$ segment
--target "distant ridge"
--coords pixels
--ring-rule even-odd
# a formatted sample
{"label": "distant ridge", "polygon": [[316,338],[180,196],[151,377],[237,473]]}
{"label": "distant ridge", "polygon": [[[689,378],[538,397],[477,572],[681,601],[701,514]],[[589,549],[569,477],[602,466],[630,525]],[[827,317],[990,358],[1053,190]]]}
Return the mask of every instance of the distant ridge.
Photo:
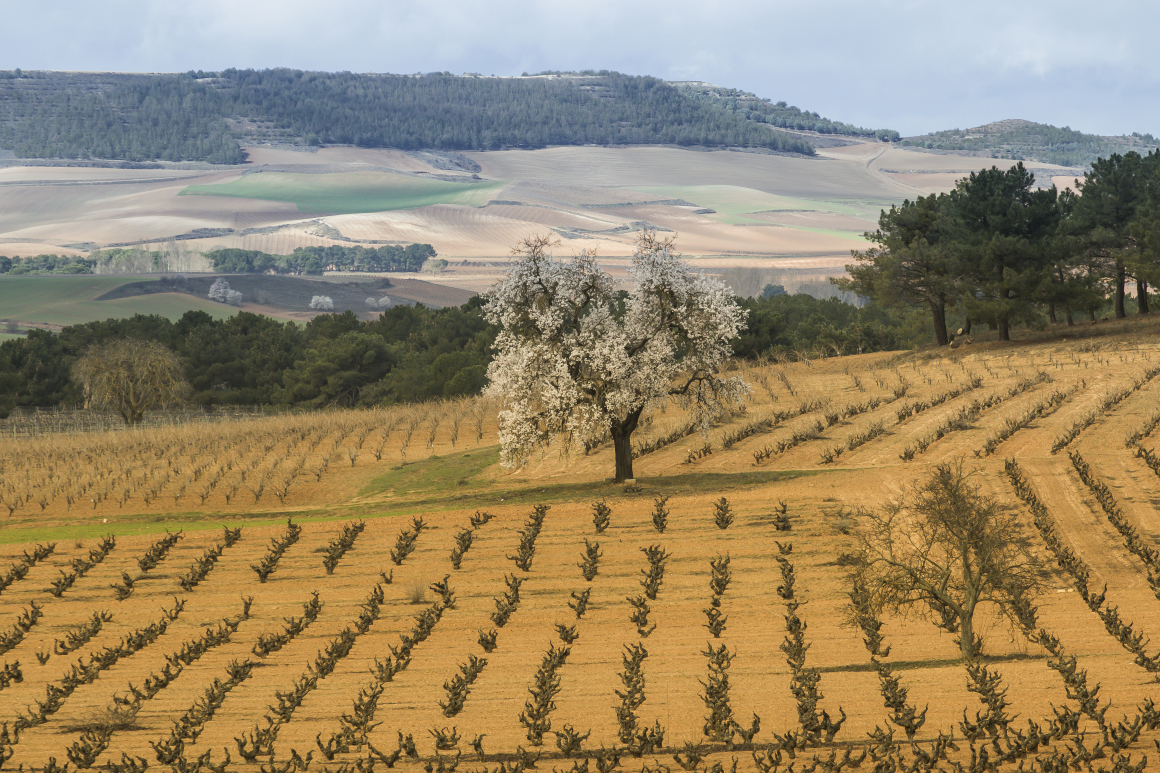
{"label": "distant ridge", "polygon": [[359,147],[454,151],[544,147],[552,145],[624,145],[657,144],[709,148],[745,148],[813,156],[813,146],[805,138],[779,129],[775,122],[754,120],[756,113],[676,87],[660,79],[603,71],[564,77],[486,77],[445,73],[406,75],[231,69],[220,72],[193,71],[182,74],[143,74],[0,71],[0,149],[12,151],[18,158],[235,163],[246,161],[240,144],[354,145]]}
{"label": "distant ridge", "polygon": [[945,151],[1006,159],[1035,161],[1066,166],[1088,166],[1098,158],[1134,150],[1143,154],[1160,146],[1160,142],[1150,134],[1135,133],[1121,136],[1106,136],[1087,134],[1066,127],[1062,128],[1021,119],[1005,119],[965,130],[955,129],[899,139],[899,145],[936,151]]}

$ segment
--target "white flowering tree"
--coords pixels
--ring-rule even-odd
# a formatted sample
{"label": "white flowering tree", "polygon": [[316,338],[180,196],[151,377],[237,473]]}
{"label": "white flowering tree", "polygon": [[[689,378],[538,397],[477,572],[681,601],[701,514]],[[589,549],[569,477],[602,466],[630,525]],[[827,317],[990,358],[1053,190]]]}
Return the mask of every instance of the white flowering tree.
{"label": "white flowering tree", "polygon": [[566,443],[590,441],[611,435],[615,452],[615,481],[633,478],[631,436],[648,407],[674,395],[687,399],[704,422],[749,392],[740,378],[720,378],[718,368],[731,354],[730,342],[744,326],[746,312],[738,307],[727,287],[719,280],[692,271],[675,251],[672,239],[658,239],[654,232],[644,232],[638,240],[630,273],[636,286],[623,302],[616,294],[611,277],[597,266],[593,255],[584,253],[565,261],[554,260],[548,251],[553,243],[548,236],[524,239],[513,251],[516,258],[506,277],[488,295],[484,310],[489,322],[503,327],[496,341],[497,355],[488,369],[488,393],[501,399],[500,432],[504,465],[521,465],[533,452],[561,436]]}
{"label": "white flowering tree", "polygon": [[241,303],[243,297],[243,293],[231,289],[228,282],[224,278],[218,277],[211,287],[208,294],[209,299],[223,303],[233,305],[237,305]]}

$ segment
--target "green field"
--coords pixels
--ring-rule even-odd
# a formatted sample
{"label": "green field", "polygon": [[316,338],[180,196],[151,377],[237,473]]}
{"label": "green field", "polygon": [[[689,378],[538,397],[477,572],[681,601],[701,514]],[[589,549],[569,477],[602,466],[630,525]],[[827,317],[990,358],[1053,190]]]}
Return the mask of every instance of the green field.
{"label": "green field", "polygon": [[[782,196],[740,186],[724,185],[698,185],[694,186],[656,186],[633,188],[642,191],[684,200],[699,206],[715,210],[716,214],[711,217],[721,222],[732,224],[759,224],[763,221],[745,216],[757,212],[813,211],[833,213],[876,220],[880,210],[898,202],[884,201],[847,201],[839,202]],[[853,232],[838,231],[792,226],[800,230],[850,237]]]}
{"label": "green field", "polygon": [[32,323],[70,325],[112,318],[125,318],[137,314],[158,314],[177,321],[187,310],[202,310],[217,318],[229,317],[235,310],[221,304],[187,295],[172,293],[145,295],[106,301],[93,300],[98,296],[128,282],[139,281],[140,277],[94,276],[2,276],[0,280],[0,318]]}
{"label": "green field", "polygon": [[301,212],[323,214],[348,214],[410,209],[437,204],[455,204],[474,207],[486,204],[494,191],[507,184],[501,181],[469,182],[463,183],[413,177],[399,174],[367,172],[320,174],[279,173],[272,172],[246,175],[232,182],[210,185],[192,185],[185,188],[180,195],[203,195],[237,197],[294,203]]}

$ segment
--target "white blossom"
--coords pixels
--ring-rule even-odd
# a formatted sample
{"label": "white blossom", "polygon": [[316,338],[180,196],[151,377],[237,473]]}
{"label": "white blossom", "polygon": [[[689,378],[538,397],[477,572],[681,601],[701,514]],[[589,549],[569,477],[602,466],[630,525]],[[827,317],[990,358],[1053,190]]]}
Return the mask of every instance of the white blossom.
{"label": "white blossom", "polygon": [[719,378],[718,369],[731,354],[730,341],[743,329],[747,312],[739,308],[722,281],[694,272],[673,249],[673,241],[645,231],[637,243],[631,271],[636,286],[621,307],[611,277],[597,266],[593,255],[584,253],[565,261],[555,261],[547,251],[552,242],[546,237],[526,238],[513,252],[517,256],[504,280],[489,292],[484,310],[489,321],[502,327],[496,342],[497,354],[488,370],[488,393],[501,399],[500,430],[503,464],[515,467],[560,434],[569,442],[591,441],[611,434],[618,450],[617,478],[631,471],[631,457],[624,468],[623,456],[630,451],[629,438],[646,406],[674,394],[686,397],[703,422],[749,393],[740,378]]}
{"label": "white blossom", "polygon": [[232,305],[237,305],[241,303],[243,297],[243,293],[231,289],[228,282],[219,276],[213,284],[208,293],[209,299]]}
{"label": "white blossom", "polygon": [[314,295],[309,304],[309,308],[315,310],[334,310],[334,304],[331,297],[322,295]]}

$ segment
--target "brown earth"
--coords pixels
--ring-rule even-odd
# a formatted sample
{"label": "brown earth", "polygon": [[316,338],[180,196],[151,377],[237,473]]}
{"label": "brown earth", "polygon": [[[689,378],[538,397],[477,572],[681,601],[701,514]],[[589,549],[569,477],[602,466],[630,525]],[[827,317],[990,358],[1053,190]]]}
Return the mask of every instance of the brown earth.
{"label": "brown earth", "polygon": [[[614,746],[622,647],[639,641],[648,651],[642,724],[664,727],[666,753],[621,761],[625,769],[667,763],[685,742],[703,743],[706,642],[737,652],[730,673],[732,710],[741,725],[760,715],[759,748],[798,725],[788,666],[778,648],[786,634],[776,542],[791,542],[811,667],[821,669],[822,709],[849,717],[834,741],[858,749],[875,728],[891,726],[860,633],[843,624],[849,580],[838,560],[856,545],[845,531],[856,507],[873,508],[929,473],[933,464],[963,458],[981,487],[1017,514],[1045,570],[1038,620],[1074,655],[1114,717],[1135,715],[1141,702],[1159,697],[1154,674],[1138,666],[1082,601],[1055,562],[1003,473],[1003,459],[1016,458],[1066,542],[1091,568],[1091,581],[1141,634],[1160,634],[1160,604],[1148,586],[1146,573],[1053,441],[1113,391],[1131,385],[1160,363],[1153,324],[1121,325],[1110,337],[1075,338],[1093,329],[1060,330],[1017,344],[976,343],[948,352],[893,353],[741,367],[754,392],[743,413],[636,460],[636,486],[610,485],[610,449],[564,459],[552,452],[515,474],[495,465],[495,408],[470,402],[386,411],[273,418],[132,432],[0,441],[4,502],[29,495],[4,522],[4,567],[37,541],[56,540],[57,551],[0,595],[0,620],[12,621],[34,600],[45,616],[0,662],[19,661],[25,680],[0,691],[0,722],[14,720],[80,657],[155,619],[176,598],[188,601],[184,613],[159,640],[72,694],[46,724],[24,732],[9,765],[42,765],[81,738],[77,727],[163,666],[168,655],[253,597],[252,612],[228,644],[212,649],[142,707],[135,728],[116,731],[103,760],[126,752],[155,761],[151,747],[233,659],[255,659],[253,675],[230,692],[185,757],[229,748],[239,770],[236,737],[250,730],[357,612],[383,571],[393,571],[381,617],[306,698],[277,736],[277,759],[315,748],[315,735],[328,738],[372,676],[368,671],[411,626],[421,605],[408,603],[412,591],[448,576],[457,598],[404,671],[384,685],[369,741],[382,752],[395,749],[397,731],[412,734],[423,758],[435,762],[432,728],[457,728],[465,768],[477,767],[469,742],[480,734],[489,756],[533,748],[518,720],[542,654],[557,639],[555,624],[575,625],[579,634],[560,676],[551,727],[591,731],[585,750]],[[963,762],[969,749],[957,724],[981,709],[951,636],[924,620],[888,617],[884,632],[911,704],[929,709],[920,741],[954,729]],[[1146,544],[1157,545],[1160,478],[1124,444],[1125,436],[1160,408],[1159,375],[1146,381],[1071,442],[1108,486]],[[1074,706],[1044,653],[988,610],[981,625],[989,668],[1000,673],[1017,727],[1053,718],[1052,707]],[[879,406],[825,428],[821,435],[756,465],[752,453],[825,413],[817,411],[726,446],[724,436],[806,398],[822,398],[831,409],[880,399]],[[1033,376],[1038,382],[903,462],[899,455],[961,407]],[[657,628],[643,640],[628,618],[651,544],[672,554],[649,619]],[[250,652],[258,633],[278,631],[316,589],[325,603],[320,619],[278,653],[259,659]],[[184,528],[186,538],[119,603],[110,587],[166,529]],[[734,577],[722,601],[728,624],[719,641],[705,630],[710,558],[728,554]],[[177,578],[220,537],[220,526],[242,526],[244,535],[194,591],[182,592]],[[526,577],[518,608],[498,634],[499,649],[485,655],[476,640],[512,574]],[[57,599],[45,589],[106,531],[118,535],[115,551]],[[115,620],[73,656],[34,657],[97,609],[112,611]],[[446,718],[439,707],[449,681],[471,654],[488,659],[460,714]],[[509,561],[533,503],[551,504],[529,573]],[[264,585],[252,570],[291,515],[305,530]],[[1058,407],[983,454],[986,438],[1051,394],[1076,389]],[[322,553],[344,524],[359,519],[367,526],[331,576],[323,571]],[[477,508],[497,516],[479,529],[459,571],[448,560],[456,535]],[[898,408],[966,384],[973,375],[983,379],[978,388],[899,422]],[[395,566],[389,553],[415,514],[427,521],[414,553]],[[824,465],[821,453],[879,422],[887,432]],[[688,421],[672,404],[640,431],[641,443]],[[587,538],[604,551],[595,580],[586,584],[577,567]],[[595,535],[590,504],[603,496],[613,509],[609,531]],[[725,496],[737,515],[728,530],[715,527],[712,501]],[[651,525],[654,497],[667,495],[671,516],[663,534]],[[590,611],[579,621],[568,607],[571,592],[592,588]],[[754,769],[748,750],[716,753],[713,760]],[[776,532],[769,513],[786,501],[793,529]],[[286,474],[293,480],[282,503],[270,492]],[[1132,749],[1133,761],[1156,734],[1148,731]],[[686,459],[708,441],[714,452],[696,461]],[[195,493],[215,476],[219,480],[201,503]],[[556,758],[540,761],[540,770],[572,764]],[[1156,449],[1160,433],[1153,430],[1140,444]],[[94,505],[87,497],[98,490],[110,496]],[[551,733],[540,751],[556,752]],[[164,479],[150,504],[142,497]]]}
{"label": "brown earth", "polygon": [[[436,281],[476,291],[485,287],[476,273],[458,265],[465,261],[496,266],[522,237],[548,232],[562,239],[561,254],[592,250],[610,262],[630,256],[639,230],[650,227],[677,235],[680,248],[696,262],[712,261],[721,268],[761,267],[791,270],[795,261],[813,260],[822,277],[840,274],[864,232],[875,228],[879,210],[914,195],[949,190],[962,175],[998,162],[991,159],[929,154],[866,141],[847,146],[821,149],[817,158],[656,147],[595,148],[571,147],[466,154],[481,167],[480,178],[505,182],[485,207],[440,204],[396,211],[319,216],[299,211],[293,203],[240,198],[178,195],[188,186],[235,180],[240,171],[140,170],[34,167],[0,168],[0,255],[83,254],[96,247],[142,243],[155,245],[180,236],[183,249],[196,253],[230,246],[282,254],[307,246],[427,242],[453,264]],[[467,171],[436,168],[427,157],[397,151],[331,147],[307,153],[271,148],[250,148],[247,168],[302,174],[393,171],[408,175],[472,178]],[[714,187],[728,186],[737,198],[783,197],[786,201],[772,212],[755,202],[741,219],[713,211]],[[1061,184],[1070,180],[1062,168],[1034,164],[1032,170]],[[198,228],[227,232],[198,237]],[[689,202],[664,189],[679,187]]]}

